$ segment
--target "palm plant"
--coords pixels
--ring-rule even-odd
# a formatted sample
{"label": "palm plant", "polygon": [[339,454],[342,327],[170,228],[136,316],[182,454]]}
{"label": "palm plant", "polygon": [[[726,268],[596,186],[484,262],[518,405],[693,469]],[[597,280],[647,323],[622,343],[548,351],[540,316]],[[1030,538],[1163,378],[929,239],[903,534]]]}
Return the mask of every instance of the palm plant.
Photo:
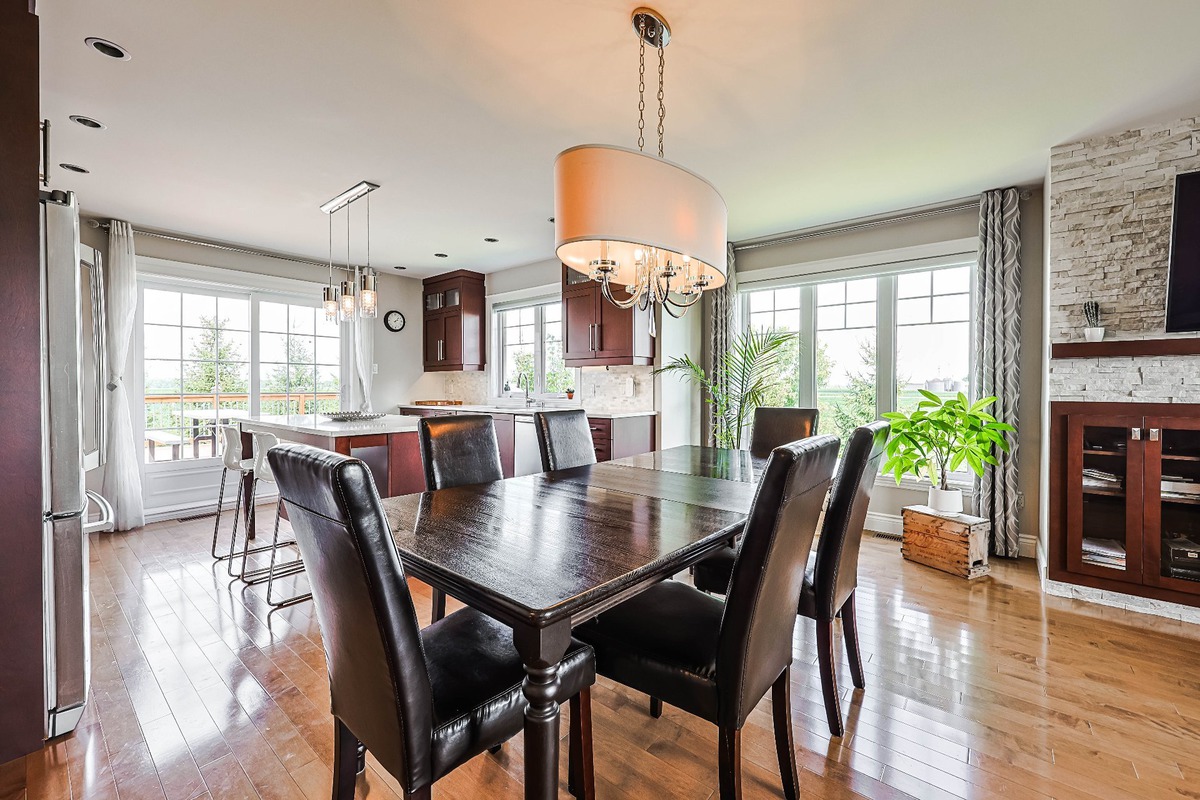
{"label": "palm plant", "polygon": [[765,394],[771,385],[771,379],[780,366],[784,348],[795,334],[772,330],[760,331],[747,330],[733,339],[710,373],[686,355],[672,359],[668,364],[655,370],[655,374],[674,374],[681,380],[687,380],[704,390],[707,402],[714,406],[715,418],[713,435],[717,447],[741,449],[744,431],[755,408],[763,404]]}

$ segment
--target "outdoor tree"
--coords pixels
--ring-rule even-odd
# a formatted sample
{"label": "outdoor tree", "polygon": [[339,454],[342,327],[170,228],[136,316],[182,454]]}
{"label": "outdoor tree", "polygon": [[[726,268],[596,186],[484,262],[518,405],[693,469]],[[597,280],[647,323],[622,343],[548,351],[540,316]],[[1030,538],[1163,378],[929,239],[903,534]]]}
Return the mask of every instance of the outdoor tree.
{"label": "outdoor tree", "polygon": [[876,365],[877,361],[875,345],[872,341],[864,339],[859,341],[859,350],[863,365],[863,369],[850,375],[848,388],[836,402],[833,407],[829,426],[824,426],[825,419],[821,420],[823,432],[836,433],[844,444],[857,427],[872,422],[878,418],[876,403]]}
{"label": "outdoor tree", "polygon": [[190,394],[210,394],[218,392],[225,394],[242,394],[249,390],[242,368],[244,358],[239,345],[224,329],[229,320],[222,318],[218,324],[212,317],[201,316],[201,333],[193,342],[192,347],[186,358],[183,374],[183,391]]}
{"label": "outdoor tree", "polygon": [[[288,364],[279,364],[272,367],[263,380],[262,386],[264,392],[302,394],[315,392],[314,357],[303,337],[289,336],[287,340],[287,356]],[[290,381],[288,363],[292,368]]]}

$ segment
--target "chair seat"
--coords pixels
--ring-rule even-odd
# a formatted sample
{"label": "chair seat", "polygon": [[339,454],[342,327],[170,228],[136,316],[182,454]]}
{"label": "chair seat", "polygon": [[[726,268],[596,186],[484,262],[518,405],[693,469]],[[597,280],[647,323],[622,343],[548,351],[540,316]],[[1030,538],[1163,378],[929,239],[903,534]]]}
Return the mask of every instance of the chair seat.
{"label": "chair seat", "polygon": [[595,649],[597,670],[604,676],[713,722],[717,719],[716,663],[723,602],[681,582],[666,580],[624,602],[577,629],[576,635]]}
{"label": "chair seat", "polygon": [[[432,687],[433,727],[432,765],[434,781],[484,750],[504,742],[522,730],[527,702],[521,692],[525,671],[512,639],[512,630],[478,611],[468,608],[456,612],[422,630],[423,649]],[[565,702],[595,682],[595,664],[591,647],[573,639],[560,665],[558,702]]]}
{"label": "chair seat", "polygon": [[[736,548],[730,547],[721,550],[695,565],[693,579],[695,586],[702,591],[725,595],[727,591],[738,552]],[[816,558],[814,551],[808,559],[804,581],[798,606],[798,614],[807,618],[817,618],[817,601],[814,582]]]}

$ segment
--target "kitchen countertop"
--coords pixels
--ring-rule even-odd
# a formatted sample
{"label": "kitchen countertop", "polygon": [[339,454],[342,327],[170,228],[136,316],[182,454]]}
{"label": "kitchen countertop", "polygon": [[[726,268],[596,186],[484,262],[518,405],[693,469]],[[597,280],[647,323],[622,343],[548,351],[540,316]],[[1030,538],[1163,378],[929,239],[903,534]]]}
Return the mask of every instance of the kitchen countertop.
{"label": "kitchen countertop", "polygon": [[417,431],[418,418],[394,414],[388,414],[377,419],[349,422],[339,422],[331,420],[326,415],[266,415],[243,418],[239,422],[245,430],[270,432],[279,434],[298,433],[336,438]]}
{"label": "kitchen countertop", "polygon": [[[437,406],[402,404],[397,408],[429,411],[434,410],[457,412],[513,414],[519,416],[532,416],[533,412],[542,411],[568,410],[579,406],[566,407],[562,406],[528,407],[521,405],[455,405]],[[629,418],[649,416],[654,416],[658,413],[652,410],[646,411],[622,411],[606,412],[587,410],[587,415],[594,418],[607,419]]]}

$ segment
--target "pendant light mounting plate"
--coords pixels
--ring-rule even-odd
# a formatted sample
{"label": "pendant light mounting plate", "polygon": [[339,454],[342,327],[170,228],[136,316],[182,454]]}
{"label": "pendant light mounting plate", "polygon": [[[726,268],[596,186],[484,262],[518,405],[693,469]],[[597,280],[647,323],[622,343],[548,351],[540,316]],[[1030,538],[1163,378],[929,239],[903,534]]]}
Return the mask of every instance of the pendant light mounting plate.
{"label": "pendant light mounting plate", "polygon": [[647,7],[639,7],[633,11],[631,19],[634,32],[640,38],[649,46],[655,48],[667,46],[671,40],[671,29],[665,18],[655,10]]}

